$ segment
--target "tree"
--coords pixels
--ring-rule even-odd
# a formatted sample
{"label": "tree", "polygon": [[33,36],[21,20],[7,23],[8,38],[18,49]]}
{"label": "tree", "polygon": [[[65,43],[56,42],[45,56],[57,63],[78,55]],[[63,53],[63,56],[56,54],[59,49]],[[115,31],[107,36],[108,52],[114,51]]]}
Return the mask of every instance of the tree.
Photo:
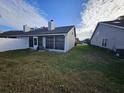
{"label": "tree", "polygon": [[124,15],[120,16],[117,18],[117,20],[124,21]]}

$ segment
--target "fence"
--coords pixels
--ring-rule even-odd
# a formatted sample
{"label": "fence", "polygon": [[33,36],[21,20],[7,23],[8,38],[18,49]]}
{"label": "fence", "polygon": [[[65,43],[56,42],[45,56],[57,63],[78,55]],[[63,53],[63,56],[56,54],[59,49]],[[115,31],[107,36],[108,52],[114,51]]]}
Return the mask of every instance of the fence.
{"label": "fence", "polygon": [[29,48],[29,42],[28,38],[0,38],[0,52],[2,52],[10,50],[23,49]]}

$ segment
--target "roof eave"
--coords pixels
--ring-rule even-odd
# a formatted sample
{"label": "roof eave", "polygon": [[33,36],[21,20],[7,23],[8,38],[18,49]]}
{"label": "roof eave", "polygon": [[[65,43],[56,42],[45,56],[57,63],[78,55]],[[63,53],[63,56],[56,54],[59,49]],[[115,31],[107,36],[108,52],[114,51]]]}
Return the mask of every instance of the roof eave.
{"label": "roof eave", "polygon": [[117,28],[124,29],[124,27],[111,24],[103,22],[100,22],[100,24],[104,24],[110,26],[116,27]]}

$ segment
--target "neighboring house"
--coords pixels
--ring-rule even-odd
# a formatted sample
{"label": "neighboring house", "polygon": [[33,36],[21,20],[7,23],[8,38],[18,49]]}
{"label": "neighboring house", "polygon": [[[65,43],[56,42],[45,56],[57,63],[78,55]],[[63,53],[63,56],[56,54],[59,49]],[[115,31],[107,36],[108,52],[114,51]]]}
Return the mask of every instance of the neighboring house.
{"label": "neighboring house", "polygon": [[102,22],[98,23],[97,27],[96,27],[95,31],[92,36],[91,39],[90,43],[92,44],[90,45],[93,45],[105,48],[112,50],[114,50],[116,52],[117,50],[121,50],[121,53],[124,49],[124,21],[119,20],[115,20],[115,21]]}
{"label": "neighboring house", "polygon": [[36,49],[46,49],[51,51],[66,52],[68,51],[75,46],[75,42],[76,40],[75,41],[76,36],[75,27],[73,26],[67,26],[59,27],[55,27],[53,20],[52,20],[48,23],[48,27],[36,28],[31,28],[31,29],[26,26],[28,25],[24,25],[23,27],[23,30],[17,31],[11,31],[5,32],[1,34],[0,33],[0,38],[28,38],[29,48]]}

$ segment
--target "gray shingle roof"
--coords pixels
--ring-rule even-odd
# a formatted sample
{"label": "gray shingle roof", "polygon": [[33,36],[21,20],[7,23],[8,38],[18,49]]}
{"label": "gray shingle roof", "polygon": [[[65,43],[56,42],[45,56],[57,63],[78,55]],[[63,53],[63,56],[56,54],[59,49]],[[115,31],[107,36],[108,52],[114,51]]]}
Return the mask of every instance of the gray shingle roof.
{"label": "gray shingle roof", "polygon": [[113,20],[115,21],[110,21],[102,22],[100,23],[104,23],[117,26],[124,27],[124,21],[118,20]]}
{"label": "gray shingle roof", "polygon": [[51,34],[58,34],[67,33],[75,26],[64,26],[62,27],[56,27],[55,30],[51,31],[48,31],[48,28],[41,28],[35,29],[31,31],[27,32],[23,32],[22,30],[12,31],[8,31],[1,34],[0,35],[1,36],[24,36],[37,35]]}
{"label": "gray shingle roof", "polygon": [[63,27],[56,27],[55,30],[51,31],[48,31],[48,28],[39,29],[35,29],[34,31],[27,32],[23,34],[28,35],[41,34],[56,34],[63,33],[67,33],[75,26],[65,26]]}
{"label": "gray shingle roof", "polygon": [[15,31],[9,31],[1,33],[0,35],[17,35],[25,33],[21,30],[17,30]]}

